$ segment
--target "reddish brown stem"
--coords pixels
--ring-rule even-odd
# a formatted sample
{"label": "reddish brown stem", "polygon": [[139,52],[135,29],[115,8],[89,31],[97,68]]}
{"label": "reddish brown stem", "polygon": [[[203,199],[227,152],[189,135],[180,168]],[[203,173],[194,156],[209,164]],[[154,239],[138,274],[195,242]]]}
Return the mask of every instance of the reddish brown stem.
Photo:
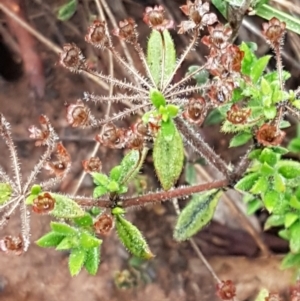
{"label": "reddish brown stem", "polygon": [[224,180],[220,180],[212,182],[191,186],[177,188],[169,191],[163,191],[155,193],[148,193],[150,194],[134,197],[126,198],[121,201],[120,204],[123,208],[137,206],[147,205],[147,204],[160,202],[173,199],[174,198],[179,198],[186,197],[192,194],[201,192],[217,188],[222,188],[228,186],[229,183],[227,179],[222,179]]}

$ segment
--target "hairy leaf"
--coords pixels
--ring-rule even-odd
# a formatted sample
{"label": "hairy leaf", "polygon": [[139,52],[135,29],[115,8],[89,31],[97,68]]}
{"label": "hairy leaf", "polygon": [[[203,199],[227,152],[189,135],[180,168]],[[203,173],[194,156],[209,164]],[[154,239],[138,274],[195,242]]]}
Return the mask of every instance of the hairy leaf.
{"label": "hairy leaf", "polygon": [[68,266],[69,264],[69,269],[71,276],[76,276],[81,270],[84,264],[86,258],[86,254],[85,250],[79,249],[73,249],[70,254],[69,259]]}
{"label": "hairy leaf", "polygon": [[60,244],[60,243],[64,238],[64,236],[58,233],[54,232],[49,232],[37,240],[36,243],[38,246],[46,248],[53,247],[55,247]]}
{"label": "hairy leaf", "polygon": [[119,238],[125,247],[134,255],[141,258],[150,259],[154,256],[150,250],[143,236],[137,227],[136,227],[131,223],[125,219],[120,215],[115,215],[116,225],[117,235],[118,233]]}
{"label": "hairy leaf", "polygon": [[241,132],[237,134],[231,139],[229,147],[237,147],[243,145],[249,141],[252,137],[252,134],[248,132]]}
{"label": "hairy leaf", "polygon": [[96,275],[100,262],[100,249],[99,247],[95,247],[88,250],[87,249],[86,255],[86,259],[84,263],[84,266],[88,273],[92,275]]}
{"label": "hairy leaf", "polygon": [[243,191],[249,191],[253,186],[260,176],[259,173],[251,173],[245,176],[240,180],[238,182],[235,186],[235,189]]}
{"label": "hairy leaf", "polygon": [[292,253],[300,253],[300,221],[293,223],[293,225],[289,228],[290,232],[290,248]]}
{"label": "hairy leaf", "polygon": [[184,153],[183,141],[178,131],[175,126],[175,131],[172,139],[170,140],[169,136],[166,137],[164,131],[160,130],[159,131],[154,143],[153,154],[154,163],[155,169],[161,184],[164,190],[169,190],[175,183],[178,179],[181,173],[183,167]]}
{"label": "hairy leaf", "polygon": [[75,13],[77,8],[78,2],[77,0],[70,0],[65,4],[60,7],[58,11],[57,18],[62,21],[66,21],[70,19],[74,14]]}
{"label": "hairy leaf", "polygon": [[251,69],[250,76],[254,83],[257,83],[260,77],[262,76],[263,72],[268,64],[269,61],[271,57],[269,54],[258,59],[253,65]]}
{"label": "hairy leaf", "polygon": [[0,205],[1,205],[8,201],[10,198],[12,191],[12,189],[10,185],[6,183],[0,183]]}
{"label": "hairy leaf", "polygon": [[285,218],[284,215],[279,215],[271,214],[273,215],[269,216],[265,223],[264,228],[265,231],[271,228],[271,227],[275,227],[283,225],[284,223]]}
{"label": "hairy leaf", "polygon": [[150,99],[154,106],[158,109],[162,106],[164,106],[166,105],[166,101],[164,96],[161,92],[156,89],[151,89],[149,95]]}
{"label": "hairy leaf", "polygon": [[174,238],[179,241],[185,240],[189,238],[195,234],[205,226],[212,218],[220,196],[222,191],[214,189],[208,192],[202,194],[194,195],[186,207],[182,211],[178,218],[174,233]]}
{"label": "hairy leaf", "polygon": [[280,160],[282,161],[278,162],[278,170],[279,172],[284,178],[289,179],[293,179],[299,176],[300,176],[300,163],[295,161],[285,160]]}
{"label": "hairy leaf", "polygon": [[300,265],[300,254],[298,254],[288,253],[283,259],[281,263],[280,269],[287,269],[293,267],[299,267]]}
{"label": "hairy leaf", "polygon": [[65,223],[53,222],[52,223],[51,221],[50,226],[52,230],[53,231],[61,235],[67,236],[72,235],[76,235],[78,232],[78,230]]}
{"label": "hairy leaf", "polygon": [[99,247],[102,242],[103,241],[95,237],[89,233],[85,232],[81,232],[79,238],[79,243],[81,247],[86,248],[92,248]]}

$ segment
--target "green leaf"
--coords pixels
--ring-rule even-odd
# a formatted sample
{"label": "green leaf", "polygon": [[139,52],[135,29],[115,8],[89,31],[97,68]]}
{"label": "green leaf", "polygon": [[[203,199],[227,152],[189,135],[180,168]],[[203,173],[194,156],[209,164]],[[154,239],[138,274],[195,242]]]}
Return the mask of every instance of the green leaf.
{"label": "green leaf", "polygon": [[66,21],[70,19],[74,14],[75,13],[77,8],[78,2],[77,0],[70,0],[65,4],[59,7],[58,14],[57,13],[57,18],[62,21]]}
{"label": "green leaf", "polygon": [[294,267],[299,267],[300,265],[300,254],[296,254],[288,253],[283,259],[281,263],[280,269],[286,269]]}
{"label": "green leaf", "polygon": [[300,138],[295,138],[291,140],[288,146],[288,148],[291,152],[298,153],[300,152]]}
{"label": "green leaf", "polygon": [[65,223],[53,222],[52,223],[51,221],[50,226],[53,232],[57,232],[56,233],[64,236],[77,235],[78,231],[78,230]]}
{"label": "green leaf", "polygon": [[[272,83],[276,81],[276,83],[279,83],[279,80],[278,71],[272,71],[274,72],[269,72],[263,76],[265,77],[264,78],[270,83]],[[289,72],[285,71],[283,71],[283,78],[285,81],[291,77],[291,74]]]}
{"label": "green leaf", "polygon": [[293,224],[299,219],[299,215],[297,213],[293,212],[287,212],[285,216],[285,219],[284,224],[285,228],[289,228]]}
{"label": "green leaf", "polygon": [[115,181],[113,180],[111,180],[107,187],[108,191],[113,192],[117,192],[120,188],[119,184]]}
{"label": "green leaf", "polygon": [[268,81],[263,78],[261,80],[261,93],[262,91],[263,95],[271,97],[270,98],[270,102],[263,105],[269,105],[271,104],[272,88]]}
{"label": "green leaf", "polygon": [[250,191],[253,194],[262,194],[266,192],[269,188],[269,182],[267,177],[263,176],[257,180],[253,186]]}
{"label": "green leaf", "polygon": [[269,176],[273,175],[275,171],[274,172],[274,168],[269,165],[269,164],[265,162],[261,165],[260,172],[261,174],[265,176]]}
{"label": "green leaf", "polygon": [[79,238],[79,245],[84,248],[90,248],[99,247],[102,242],[101,240],[95,237],[89,233],[85,232],[81,232]]}
{"label": "green leaf", "polygon": [[225,118],[225,116],[220,112],[219,108],[214,108],[216,109],[211,110],[208,115],[205,121],[205,125],[212,125],[221,123]]}
{"label": "green leaf", "polygon": [[81,227],[85,227],[92,226],[93,224],[93,220],[90,214],[86,213],[85,215],[81,217],[77,217],[73,219],[73,222],[77,225]]}
{"label": "green leaf", "polygon": [[152,76],[156,85],[160,83],[161,78],[162,64],[162,48],[163,50],[162,38],[160,32],[156,30],[152,30],[148,43],[147,50],[147,62]]}
{"label": "green leaf", "polygon": [[245,176],[240,180],[238,182],[235,186],[235,189],[242,191],[249,191],[253,186],[260,176],[260,174],[258,173],[251,173]]}
{"label": "green leaf", "polygon": [[286,28],[298,34],[299,36],[300,32],[300,22],[298,18],[294,17],[290,14],[288,14],[281,10],[277,9],[272,6],[265,4],[261,6],[259,6],[256,10],[256,15],[257,15],[265,19],[269,20],[274,17],[275,17],[281,21],[286,23]]}
{"label": "green leaf", "polygon": [[109,183],[110,181],[108,177],[107,176],[107,175],[100,173],[93,172],[92,174],[91,172],[92,179],[93,177],[94,182],[96,185],[100,185],[106,187]]}
{"label": "green leaf", "polygon": [[293,179],[299,176],[300,176],[300,163],[295,161],[287,160],[280,160],[277,165],[278,167],[278,171],[284,178],[289,179]]}
{"label": "green leaf", "polygon": [[264,148],[262,152],[259,157],[259,161],[262,163],[266,163],[271,166],[275,166],[275,165],[278,161],[279,157],[278,154],[274,153],[271,149],[267,148]]}
{"label": "green leaf", "polygon": [[95,247],[95,248],[88,249],[86,253],[86,259],[84,263],[84,266],[88,273],[92,275],[96,275],[100,262],[100,249],[99,247]]}
{"label": "green leaf", "polygon": [[54,193],[50,193],[51,195],[55,200],[55,206],[53,210],[51,211],[51,215],[52,215],[58,218],[73,218],[85,215],[85,211],[74,201],[66,196]]}
{"label": "green leaf", "polygon": [[268,192],[264,195],[263,200],[265,206],[268,211],[271,212],[273,211],[276,204],[280,199],[280,194],[276,191],[266,191]]}
{"label": "green leaf", "polygon": [[272,151],[278,154],[283,155],[287,154],[289,152],[288,149],[285,148],[280,146],[274,146],[270,149],[272,149]]}
{"label": "green leaf", "polygon": [[264,115],[266,119],[274,119],[276,117],[277,111],[277,110],[275,106],[272,106],[268,107],[264,107],[263,110]]}
{"label": "green leaf", "polygon": [[149,95],[150,99],[154,106],[158,109],[162,106],[164,107],[166,105],[166,101],[164,96],[161,92],[156,89],[151,89]]}
{"label": "green leaf", "polygon": [[121,176],[122,168],[120,165],[119,165],[115,166],[115,167],[111,169],[110,174],[110,180],[113,180],[119,182],[120,176]]}
{"label": "green leaf", "polygon": [[12,188],[9,184],[5,183],[0,183],[0,205],[2,205],[9,200],[12,192]]}
{"label": "green leaf", "polygon": [[258,59],[253,65],[251,69],[250,76],[253,82],[256,83],[257,83],[260,77],[262,76],[263,72],[268,64],[271,57],[269,54]]}
{"label": "green leaf", "polygon": [[229,5],[225,2],[227,1],[221,0],[212,0],[212,2],[214,5],[220,12],[223,16],[224,17],[226,18],[227,16],[227,5]]}
{"label": "green leaf", "polygon": [[[42,192],[42,189],[40,185],[33,185],[31,188],[31,195],[37,195]],[[0,187],[0,192],[1,190],[1,185]]]}
{"label": "green leaf", "polygon": [[121,215],[125,214],[125,210],[123,208],[119,207],[116,207],[111,210],[111,211],[113,215]]}
{"label": "green leaf", "polygon": [[267,300],[267,298],[269,295],[269,291],[267,289],[263,288],[261,289],[260,290],[254,301],[263,301]]}
{"label": "green leaf", "polygon": [[84,264],[86,258],[86,254],[85,250],[79,249],[73,249],[70,254],[69,259],[68,266],[69,264],[69,269],[71,276],[76,276],[81,270]]}
{"label": "green leaf", "polygon": [[292,253],[300,253],[300,221],[293,223],[293,225],[289,228],[290,232],[290,248]]}
{"label": "green leaf", "polygon": [[177,221],[174,232],[174,238],[178,241],[182,241],[188,239],[195,234],[205,226],[212,218],[219,200],[219,198],[223,191],[214,189],[208,192],[196,195],[194,195],[190,201],[180,214]]}
{"label": "green leaf", "polygon": [[78,241],[78,237],[76,236],[66,236],[68,237],[64,237],[58,245],[56,246],[56,250],[60,251],[67,250],[71,249],[75,247],[78,247],[79,243]]}
{"label": "green leaf", "polygon": [[280,174],[276,173],[274,175],[274,189],[278,192],[284,192],[286,189],[285,180]]}
{"label": "green leaf", "polygon": [[123,244],[128,250],[130,252],[134,255],[138,257],[146,259],[150,259],[154,256],[150,250],[143,236],[137,227],[136,227],[131,223],[125,219],[120,215],[115,215],[116,225],[117,234],[118,234],[120,240]]}
{"label": "green leaf", "polygon": [[300,202],[296,196],[294,195],[292,195],[289,202],[290,206],[293,208],[300,210]]}
{"label": "green leaf", "polygon": [[172,141],[172,140],[174,136],[176,131],[176,127],[173,121],[169,119],[167,122],[164,122],[164,120],[161,124],[161,128],[162,134],[166,141]]}
{"label": "green leaf", "polygon": [[[201,86],[205,84],[208,81],[209,77],[209,73],[208,71],[204,69],[195,74],[192,78],[196,80],[197,85]],[[188,67],[188,72],[186,74],[187,76],[192,73],[196,71],[201,66],[195,65],[193,65]]]}
{"label": "green leaf", "polygon": [[252,134],[248,132],[240,132],[237,134],[231,139],[229,147],[235,147],[240,146],[245,144],[252,138]]}
{"label": "green leaf", "polygon": [[57,245],[61,243],[61,242],[64,238],[64,236],[58,233],[54,232],[49,232],[37,240],[36,243],[38,246],[46,248],[52,247],[56,247]]}
{"label": "green leaf", "polygon": [[179,107],[175,105],[170,104],[166,106],[166,110],[167,110],[169,116],[172,118],[176,117],[178,113],[179,109]]}
{"label": "green leaf", "polygon": [[185,168],[185,180],[188,184],[192,185],[196,184],[197,178],[197,174],[196,169],[194,165],[194,164],[187,162]]}
{"label": "green leaf", "polygon": [[285,240],[289,241],[290,239],[290,231],[286,229],[283,229],[278,232],[278,236]]}
{"label": "green leaf", "polygon": [[272,215],[268,217],[265,223],[264,228],[265,231],[273,227],[283,226],[285,220],[285,216],[283,215],[276,215],[272,214]]}
{"label": "green leaf", "polygon": [[98,186],[94,188],[93,193],[93,198],[98,198],[108,193],[109,190],[107,190],[109,189],[103,186]]}
{"label": "green leaf", "polygon": [[244,57],[242,61],[242,63],[241,70],[244,75],[250,75],[253,64],[257,61],[256,57],[251,50],[248,45],[244,42],[242,42],[240,46],[240,48],[244,53]]}
{"label": "green leaf", "polygon": [[33,205],[33,201],[37,198],[37,195],[33,194],[35,195],[30,195],[26,198],[25,203],[27,205]]}
{"label": "green leaf", "polygon": [[258,159],[262,151],[261,149],[257,149],[253,150],[249,153],[248,158],[251,159]]}
{"label": "green leaf", "polygon": [[247,214],[250,215],[254,214],[256,211],[262,208],[263,208],[263,204],[261,200],[257,199],[252,199],[254,200],[249,201],[247,205]]}
{"label": "green leaf", "polygon": [[175,132],[171,141],[168,136],[166,140],[163,130],[159,130],[158,134],[154,142],[153,155],[155,170],[157,174],[161,184],[164,190],[169,190],[175,183],[178,179],[181,173],[183,167],[184,153],[183,141],[178,131],[175,126]]}

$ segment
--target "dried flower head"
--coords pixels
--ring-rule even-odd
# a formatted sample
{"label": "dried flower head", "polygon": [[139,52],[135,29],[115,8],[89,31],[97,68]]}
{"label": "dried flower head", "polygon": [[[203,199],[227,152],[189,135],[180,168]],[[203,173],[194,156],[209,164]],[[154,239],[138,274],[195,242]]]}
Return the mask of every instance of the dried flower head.
{"label": "dried flower head", "polygon": [[227,120],[233,124],[243,124],[247,122],[248,118],[251,114],[251,109],[244,108],[240,108],[235,104],[233,105],[232,105],[230,109],[227,113]]}
{"label": "dried flower head", "polygon": [[197,98],[193,98],[189,99],[189,102],[187,106],[185,111],[183,113],[183,117],[189,121],[189,122],[194,123],[199,125],[202,124],[206,116],[207,112],[205,99],[203,97],[199,97]]}
{"label": "dried flower head", "polygon": [[125,144],[126,148],[130,149],[134,149],[139,150],[143,149],[144,143],[144,137],[134,132],[130,129],[131,130],[126,131],[125,136]]}
{"label": "dried flower head", "polygon": [[111,215],[107,214],[101,214],[97,220],[95,222],[93,226],[94,230],[96,234],[104,235],[108,235],[113,228],[114,226],[114,221]]}
{"label": "dried flower head", "polygon": [[35,213],[40,214],[44,214],[48,213],[54,209],[55,205],[55,199],[47,192],[42,195],[39,195],[33,202],[32,209]]}
{"label": "dried flower head", "polygon": [[98,48],[104,48],[109,47],[111,43],[110,36],[108,31],[106,22],[104,21],[95,20],[92,25],[91,24],[88,28],[88,32],[85,37],[85,40],[89,43]]}
{"label": "dried flower head", "polygon": [[71,43],[72,44],[65,44],[63,47],[63,52],[59,54],[61,55],[58,57],[60,57],[59,61],[62,66],[68,69],[73,72],[79,71],[79,70],[83,68],[85,64],[84,59],[84,57],[81,51],[75,44]]}
{"label": "dried flower head", "polygon": [[232,33],[232,29],[229,27],[219,23],[214,27],[208,26],[209,35],[208,36],[204,36],[201,40],[202,43],[206,45],[210,48],[215,48],[224,52],[225,52],[227,45],[228,47],[228,42],[230,38]]}
{"label": "dried flower head", "polygon": [[188,0],[187,0],[187,4],[180,7],[184,14],[188,16],[190,20],[188,21],[183,21],[179,26],[180,28],[178,32],[180,34],[182,34],[188,31],[196,28],[199,29],[203,28],[205,26],[212,25],[218,21],[217,16],[213,13],[209,13],[209,4],[208,2],[202,3],[202,0],[197,0],[193,3],[192,1]]}
{"label": "dried flower head", "polygon": [[265,299],[265,301],[282,301],[282,299],[279,295],[278,293],[269,293],[269,294]]}
{"label": "dried flower head", "polygon": [[104,146],[112,148],[123,148],[124,146],[124,130],[117,128],[113,123],[109,123],[103,126],[102,132],[100,135],[96,135],[95,140],[102,144]]}
{"label": "dried flower head", "polygon": [[240,50],[240,49],[238,46],[234,45],[228,45],[226,49],[226,52],[222,54],[221,59],[221,63],[228,72],[239,72],[241,71],[241,67],[242,61],[244,57],[244,52]]}
{"label": "dried flower head", "polygon": [[162,31],[166,29],[168,29],[173,28],[174,22],[170,20],[165,19],[164,12],[164,8],[160,5],[158,6],[153,7],[155,8],[150,7],[146,7],[143,17],[143,21],[150,27],[157,30]]}
{"label": "dried flower head", "polygon": [[149,129],[148,124],[145,124],[142,120],[138,120],[135,124],[133,124],[131,128],[134,133],[143,137],[148,137],[150,133],[149,134]]}
{"label": "dried flower head", "polygon": [[82,161],[82,164],[85,172],[87,173],[96,172],[100,172],[102,168],[102,164],[100,159],[98,158],[100,157],[91,157],[90,159]]}
{"label": "dried flower head", "polygon": [[12,253],[16,255],[20,255],[23,253],[24,249],[24,244],[23,239],[21,235],[17,236],[6,236],[2,239],[0,239],[0,251],[7,253]]}
{"label": "dried flower head", "polygon": [[285,132],[282,131],[278,129],[273,125],[269,124],[263,124],[258,130],[256,133],[256,138],[258,142],[264,146],[276,146],[281,144],[285,136]]}
{"label": "dried flower head", "polygon": [[83,128],[87,127],[91,125],[91,121],[90,119],[91,115],[90,110],[86,105],[85,106],[81,99],[78,99],[76,103],[77,104],[73,104],[67,105],[67,122],[73,127],[79,127]]}
{"label": "dried flower head", "polygon": [[30,129],[28,129],[30,133],[29,137],[32,139],[36,140],[35,145],[37,146],[48,145],[52,142],[49,140],[54,140],[58,139],[55,134],[53,130],[47,117],[43,115],[42,114],[39,118],[39,122],[41,126],[40,130],[38,127],[37,127],[33,125],[28,128]]}
{"label": "dried flower head", "polygon": [[210,88],[208,92],[208,95],[211,100],[216,103],[224,103],[231,100],[233,91],[235,87],[233,82],[229,78],[228,80],[224,79],[218,79]]}
{"label": "dried flower head", "polygon": [[60,178],[65,176],[65,175],[68,171],[70,167],[71,163],[70,155],[69,154],[62,144],[63,143],[58,143],[56,149],[56,156],[58,160],[54,162],[47,162],[45,166],[45,169],[50,171],[50,173],[55,175],[55,176]]}
{"label": "dried flower head", "polygon": [[232,300],[236,295],[236,290],[235,286],[231,280],[225,280],[227,281],[222,281],[222,282],[217,284],[217,296],[222,300]]}
{"label": "dried flower head", "polygon": [[113,30],[112,32],[114,35],[127,42],[133,43],[137,42],[137,39],[138,35],[136,29],[137,26],[135,22],[132,18],[128,18],[123,21],[120,21],[119,24],[119,28]]}
{"label": "dried flower head", "polygon": [[274,17],[268,22],[262,24],[263,29],[262,33],[266,39],[271,45],[276,46],[280,45],[282,43],[284,35],[286,31],[286,23],[281,21]]}

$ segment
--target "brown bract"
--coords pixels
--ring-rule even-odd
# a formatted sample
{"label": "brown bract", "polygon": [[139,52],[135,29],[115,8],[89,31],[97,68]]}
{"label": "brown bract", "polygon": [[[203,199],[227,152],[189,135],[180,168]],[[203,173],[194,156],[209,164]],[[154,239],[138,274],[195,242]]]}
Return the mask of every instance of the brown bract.
{"label": "brown bract", "polygon": [[137,42],[137,39],[138,35],[136,29],[135,29],[137,26],[135,22],[132,18],[128,18],[123,21],[120,21],[119,24],[119,28],[115,29],[112,31],[113,35],[117,36],[118,37],[122,40],[124,40],[127,42],[133,43]]}
{"label": "brown bract", "polygon": [[73,104],[67,105],[67,122],[73,127],[79,127],[84,128],[90,126],[90,111],[88,107],[83,104],[82,100],[78,99],[76,104]]}
{"label": "brown bract", "polygon": [[59,63],[64,67],[68,69],[73,72],[79,71],[84,65],[84,56],[83,56],[81,51],[75,44],[71,43],[72,44],[65,44],[63,47],[63,51],[59,56]]}
{"label": "brown bract", "polygon": [[113,228],[114,226],[114,221],[111,215],[105,214],[101,214],[97,220],[95,222],[93,226],[94,230],[96,234],[104,235],[108,235]]}
{"label": "brown bract", "polygon": [[40,214],[46,214],[53,210],[55,206],[55,199],[47,192],[42,195],[39,195],[33,202],[32,209],[35,213]]}
{"label": "brown bract", "polygon": [[205,99],[202,97],[199,97],[195,98],[190,98],[187,106],[184,112],[183,111],[183,116],[188,122],[196,124],[201,125],[203,122],[206,116],[207,112]]}
{"label": "brown bract", "polygon": [[262,33],[266,39],[271,45],[276,46],[280,45],[283,39],[284,35],[286,31],[286,23],[284,22],[279,21],[277,18],[273,17],[269,22],[261,24],[263,28]]}
{"label": "brown bract", "polygon": [[247,122],[247,120],[251,113],[251,109],[246,109],[240,108],[235,104],[233,105],[232,105],[230,109],[227,113],[227,120],[233,124],[243,124]]}
{"label": "brown bract", "polygon": [[232,29],[229,27],[219,23],[214,27],[208,26],[209,35],[208,36],[204,36],[201,40],[201,42],[210,48],[215,48],[218,50],[224,51],[228,45],[228,42],[230,38],[232,33]]}
{"label": "brown bract", "polygon": [[235,87],[234,82],[230,79],[218,79],[210,88],[208,92],[209,99],[216,103],[224,103],[230,100],[231,100],[233,91]]}
{"label": "brown bract", "polygon": [[199,29],[203,28],[205,26],[212,25],[218,21],[217,16],[213,13],[209,13],[209,4],[208,2],[202,3],[202,1],[200,0],[195,0],[193,4],[193,1],[187,0],[187,4],[180,7],[184,14],[188,16],[190,20],[186,21],[182,21],[180,25],[179,26],[180,28],[178,32],[180,34],[182,34],[190,30],[192,30],[196,28]]}
{"label": "brown bract", "polygon": [[58,143],[56,149],[56,156],[58,160],[53,162],[47,162],[44,168],[57,177],[62,177],[66,174],[70,167],[71,163],[70,155],[69,154],[62,144],[63,143]]}
{"label": "brown bract", "polygon": [[102,163],[99,157],[91,157],[90,159],[82,161],[82,164],[85,172],[87,173],[96,172],[100,172],[102,168]]}
{"label": "brown bract", "polygon": [[50,123],[47,117],[43,115],[42,114],[39,118],[39,123],[40,121],[41,128],[39,128],[33,125],[29,127],[28,132],[29,130],[30,134],[29,137],[32,139],[36,140],[35,145],[38,146],[47,145],[49,141],[51,131],[50,128]]}
{"label": "brown bract", "polygon": [[236,290],[235,286],[231,280],[225,280],[227,281],[222,281],[222,282],[217,284],[217,296],[222,300],[233,300],[233,299],[236,295]]}
{"label": "brown bract", "polygon": [[244,57],[244,52],[240,50],[238,46],[234,45],[228,45],[226,49],[226,52],[221,55],[221,63],[228,72],[239,72],[241,71],[241,67],[242,61]]}
{"label": "brown bract", "polygon": [[93,24],[88,27],[88,32],[85,37],[85,40],[89,43],[98,48],[105,48],[109,46],[110,46],[110,37],[108,31],[106,22],[104,21],[95,20]]}
{"label": "brown bract", "polygon": [[146,7],[143,17],[143,21],[150,27],[159,31],[164,31],[162,30],[173,28],[174,24],[173,20],[169,20],[165,19],[164,12],[164,8],[160,5],[158,6],[153,7],[155,8],[150,7]]}
{"label": "brown bract", "polygon": [[20,255],[23,253],[23,249],[24,243],[23,239],[21,235],[17,236],[6,236],[2,239],[0,239],[0,251],[7,253],[12,253],[16,255]]}
{"label": "brown bract", "polygon": [[102,144],[104,146],[111,148],[120,149],[118,148],[123,148],[125,143],[124,130],[122,129],[117,128],[113,123],[108,123],[103,127],[102,132],[101,134],[97,135],[96,134],[95,140]]}
{"label": "brown bract", "polygon": [[285,136],[285,132],[282,131],[278,129],[273,125],[269,124],[263,124],[258,130],[256,133],[256,138],[258,142],[264,146],[277,146],[281,144]]}

